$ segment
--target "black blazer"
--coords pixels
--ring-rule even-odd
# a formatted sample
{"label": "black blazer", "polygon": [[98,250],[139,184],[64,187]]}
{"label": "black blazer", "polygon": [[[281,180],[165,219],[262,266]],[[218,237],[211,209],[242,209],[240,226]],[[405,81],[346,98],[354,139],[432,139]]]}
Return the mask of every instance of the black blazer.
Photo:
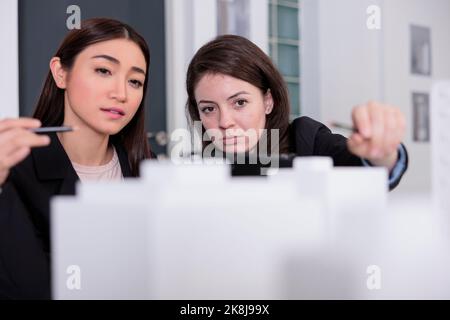
{"label": "black blazer", "polygon": [[[33,149],[30,155],[22,162],[12,169],[0,195],[0,299],[51,299],[50,282],[50,220],[49,206],[50,198],[56,195],[75,195],[75,183],[79,179],[71,163],[56,134],[51,134],[51,145],[43,148]],[[121,144],[115,144],[123,176],[128,177],[132,176],[127,154]]]}
{"label": "black blazer", "polygon": [[[334,166],[364,166],[362,159],[349,152],[347,145],[347,138],[341,135],[332,133],[330,129],[323,124],[308,117],[300,117],[293,121],[289,129],[291,152],[298,156],[327,156],[333,159]],[[405,167],[398,178],[389,186],[392,191],[399,183],[408,166],[408,157],[406,149],[402,144],[402,146],[405,151],[406,159]]]}

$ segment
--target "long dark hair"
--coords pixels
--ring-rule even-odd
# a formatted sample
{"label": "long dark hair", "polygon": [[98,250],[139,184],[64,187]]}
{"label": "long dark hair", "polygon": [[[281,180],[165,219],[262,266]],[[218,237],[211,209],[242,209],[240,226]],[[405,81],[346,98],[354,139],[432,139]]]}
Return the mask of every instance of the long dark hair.
{"label": "long dark hair", "polygon": [[[72,30],[65,38],[56,53],[55,56],[60,58],[61,64],[66,70],[70,70],[73,66],[77,56],[86,48],[91,45],[101,42],[116,39],[127,39],[132,41],[139,46],[146,60],[147,75],[150,62],[150,55],[148,47],[145,40],[132,28],[128,25],[116,20],[103,18],[96,18],[83,21],[80,29]],[[139,176],[139,161],[152,157],[145,130],[145,97],[148,81],[148,76],[146,76],[143,88],[144,95],[138,110],[134,117],[118,134],[111,136],[110,142],[119,142],[127,151],[130,168],[133,176]],[[63,124],[64,118],[64,90],[57,87],[52,75],[51,71],[49,71],[42,91],[33,116],[41,121],[43,126],[59,126]]]}
{"label": "long dark hair", "polygon": [[[195,96],[195,88],[204,75],[209,74],[224,74],[247,82],[260,89],[263,94],[266,94],[270,89],[274,102],[273,112],[266,116],[266,129],[280,129],[279,153],[289,153],[289,121],[290,107],[287,87],[280,73],[274,65],[271,60],[261,49],[246,38],[234,35],[224,35],[216,38],[199,49],[191,61],[187,71],[186,87],[188,96],[188,100],[186,106],[186,112],[188,116],[188,121],[192,124],[196,121],[200,121],[200,117]],[[270,145],[276,142],[270,141],[270,133],[268,136],[268,150],[271,150]],[[202,125],[202,137],[205,129]],[[206,144],[202,145],[205,149]]]}

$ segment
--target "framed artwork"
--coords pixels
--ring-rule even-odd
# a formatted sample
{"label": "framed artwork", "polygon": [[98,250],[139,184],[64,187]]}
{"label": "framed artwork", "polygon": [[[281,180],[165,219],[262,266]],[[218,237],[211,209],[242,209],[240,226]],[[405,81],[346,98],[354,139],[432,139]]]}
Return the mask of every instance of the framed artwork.
{"label": "framed artwork", "polygon": [[413,142],[421,142],[428,143],[430,140],[430,109],[429,105],[430,99],[428,93],[424,93],[412,92],[413,110]]}
{"label": "framed artwork", "polygon": [[426,27],[412,25],[410,26],[411,40],[411,73],[414,75],[431,76],[432,72],[432,61],[431,32],[430,28]]}

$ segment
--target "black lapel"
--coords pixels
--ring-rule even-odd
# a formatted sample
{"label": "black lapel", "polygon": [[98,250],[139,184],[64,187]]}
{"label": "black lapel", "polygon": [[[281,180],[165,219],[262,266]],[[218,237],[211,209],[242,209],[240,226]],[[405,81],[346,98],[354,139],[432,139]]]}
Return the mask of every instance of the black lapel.
{"label": "black lapel", "polygon": [[43,181],[56,180],[61,180],[61,185],[59,193],[63,195],[75,193],[75,184],[79,179],[67,155],[56,134],[53,133],[48,135],[51,139],[51,143],[49,146],[41,148],[33,149],[32,154],[38,178]]}
{"label": "black lapel", "polygon": [[122,174],[124,178],[128,178],[133,177],[130,166],[127,152],[126,151],[123,146],[119,143],[115,142],[114,146],[118,155],[120,166],[121,166]]}
{"label": "black lapel", "polygon": [[[43,181],[54,180],[62,180],[60,194],[75,194],[75,185],[79,178],[76,173],[68,156],[55,133],[49,134],[52,143],[49,146],[41,148],[33,149],[32,153],[38,178]],[[119,160],[123,176],[126,178],[133,177],[126,150],[123,147],[120,143],[114,143]]]}

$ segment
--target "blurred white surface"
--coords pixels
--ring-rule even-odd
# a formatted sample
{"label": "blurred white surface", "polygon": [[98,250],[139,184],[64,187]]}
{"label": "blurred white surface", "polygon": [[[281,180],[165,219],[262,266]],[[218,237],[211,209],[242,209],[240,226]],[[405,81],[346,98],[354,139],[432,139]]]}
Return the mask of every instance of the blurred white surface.
{"label": "blurred white surface", "polygon": [[[223,165],[194,165],[175,166],[165,163],[146,163],[142,165],[143,178],[119,183],[77,185],[77,198],[55,198],[52,204],[52,220],[54,299],[321,299],[450,298],[449,277],[444,273],[449,264],[446,242],[446,230],[440,222],[441,216],[434,214],[431,197],[426,195],[407,197],[387,192],[387,174],[385,170],[373,168],[333,168],[327,165],[327,159],[301,159],[293,169],[281,169],[278,174],[267,178],[229,178],[229,168]],[[67,286],[67,268],[72,264],[81,268],[81,290],[70,290]],[[373,269],[378,271],[378,278],[373,280]],[[377,284],[373,289],[368,282]]]}

